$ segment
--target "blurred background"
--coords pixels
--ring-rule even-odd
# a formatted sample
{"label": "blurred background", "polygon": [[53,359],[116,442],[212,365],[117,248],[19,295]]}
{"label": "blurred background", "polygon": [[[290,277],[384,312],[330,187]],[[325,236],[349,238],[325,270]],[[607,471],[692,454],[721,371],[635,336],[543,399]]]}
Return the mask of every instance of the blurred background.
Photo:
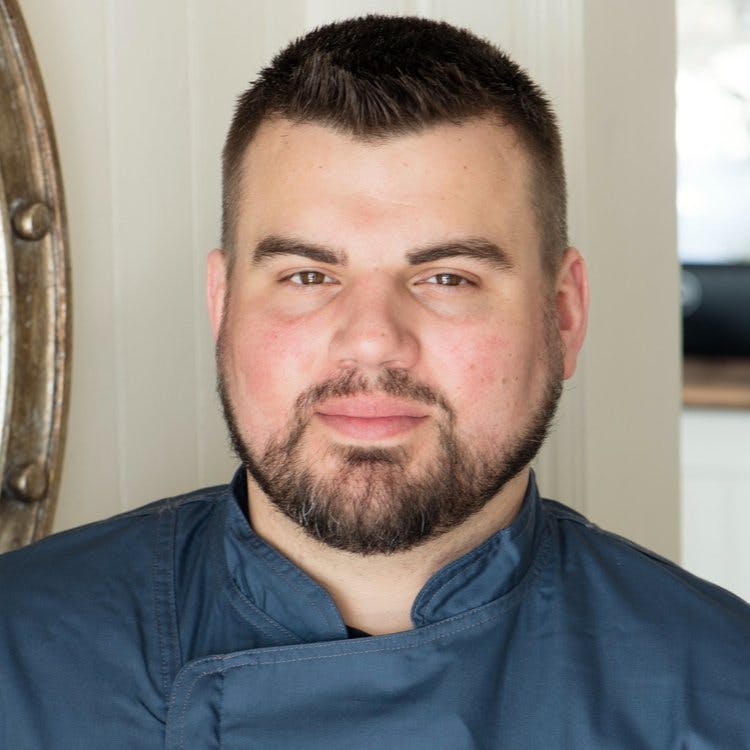
{"label": "blurred background", "polygon": [[678,215],[678,247],[682,268],[683,349],[685,356],[682,425],[682,557],[684,565],[750,599],[750,549],[745,531],[750,525],[750,0],[677,0],[678,51],[676,140],[678,159],[677,205]]}
{"label": "blurred background", "polygon": [[[228,481],[234,467],[214,391],[213,347],[204,311],[203,277],[206,253],[219,242],[220,150],[237,96],[279,47],[312,27],[339,18],[371,12],[424,15],[464,25],[504,47],[546,89],[561,119],[569,181],[571,238],[587,257],[592,289],[590,332],[577,375],[567,385],[553,434],[536,466],[543,493],[581,510],[597,524],[624,535],[750,599],[750,554],[743,532],[750,519],[750,412],[740,404],[707,407],[706,384],[717,393],[712,354],[699,356],[693,405],[683,408],[680,289],[703,289],[700,271],[691,281],[680,265],[736,264],[748,260],[747,171],[739,176],[737,164],[748,161],[747,65],[747,12],[740,0],[592,2],[581,0],[407,0],[384,2],[321,0],[159,0],[20,0],[41,68],[53,115],[66,190],[73,280],[73,373],[66,453],[56,523],[59,530],[200,486]],[[729,50],[715,66],[730,104],[718,105],[700,65],[716,44]],[[725,170],[734,181],[717,208],[704,209],[706,196],[719,196]],[[744,112],[744,125],[730,126],[723,106]],[[700,211],[718,218],[719,229],[698,222]]]}

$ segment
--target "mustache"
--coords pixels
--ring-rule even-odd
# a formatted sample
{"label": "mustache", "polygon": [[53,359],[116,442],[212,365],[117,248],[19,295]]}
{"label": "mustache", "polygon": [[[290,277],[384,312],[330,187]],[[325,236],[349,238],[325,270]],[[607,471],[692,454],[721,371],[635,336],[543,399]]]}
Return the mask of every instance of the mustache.
{"label": "mustache", "polygon": [[357,368],[352,368],[309,388],[298,397],[295,403],[297,414],[309,415],[317,404],[336,397],[350,397],[367,394],[382,393],[403,399],[409,399],[430,406],[437,406],[445,412],[451,422],[455,421],[455,413],[446,397],[428,385],[414,381],[406,370],[387,367],[374,382],[370,381]]}

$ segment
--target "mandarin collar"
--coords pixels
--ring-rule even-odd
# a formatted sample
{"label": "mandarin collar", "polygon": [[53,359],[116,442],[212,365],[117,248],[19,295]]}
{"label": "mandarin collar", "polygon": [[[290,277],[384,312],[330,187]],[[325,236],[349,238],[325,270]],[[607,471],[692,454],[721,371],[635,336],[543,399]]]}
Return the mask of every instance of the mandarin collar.
{"label": "mandarin collar", "polygon": [[[339,640],[347,638],[346,626],[332,598],[325,589],[253,531],[244,512],[247,507],[247,488],[244,470],[239,469],[232,480],[229,502],[225,503],[223,548],[230,576],[237,587],[263,613],[304,642]],[[445,566],[430,577],[417,596],[411,610],[412,621],[415,628],[439,622],[474,609],[504,596],[518,585],[531,564],[541,534],[542,513],[534,475],[531,471],[521,509],[510,525],[496,532],[481,544]]]}

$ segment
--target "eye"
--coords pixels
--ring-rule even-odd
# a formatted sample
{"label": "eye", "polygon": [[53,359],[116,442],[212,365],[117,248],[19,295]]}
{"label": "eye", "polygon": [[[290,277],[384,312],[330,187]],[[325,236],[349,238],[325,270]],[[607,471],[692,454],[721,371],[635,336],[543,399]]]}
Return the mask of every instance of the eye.
{"label": "eye", "polygon": [[335,280],[320,271],[310,270],[301,270],[293,273],[283,278],[282,281],[289,281],[291,284],[299,286],[315,286],[324,284],[335,283]]}
{"label": "eye", "polygon": [[438,286],[451,286],[451,287],[467,285],[471,285],[473,283],[464,277],[457,274],[445,272],[441,272],[425,279],[423,283],[432,284]]}

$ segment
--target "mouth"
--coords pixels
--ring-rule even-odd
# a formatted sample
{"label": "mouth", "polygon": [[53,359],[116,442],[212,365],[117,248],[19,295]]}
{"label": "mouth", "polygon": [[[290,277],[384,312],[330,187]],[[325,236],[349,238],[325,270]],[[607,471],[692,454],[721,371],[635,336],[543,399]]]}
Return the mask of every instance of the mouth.
{"label": "mouth", "polygon": [[317,409],[315,415],[325,424],[336,432],[351,438],[366,440],[374,440],[391,438],[410,432],[427,420],[430,416],[427,409],[415,403],[379,397],[363,397],[329,400]]}

